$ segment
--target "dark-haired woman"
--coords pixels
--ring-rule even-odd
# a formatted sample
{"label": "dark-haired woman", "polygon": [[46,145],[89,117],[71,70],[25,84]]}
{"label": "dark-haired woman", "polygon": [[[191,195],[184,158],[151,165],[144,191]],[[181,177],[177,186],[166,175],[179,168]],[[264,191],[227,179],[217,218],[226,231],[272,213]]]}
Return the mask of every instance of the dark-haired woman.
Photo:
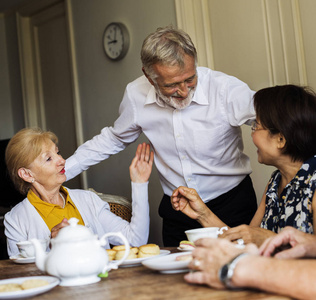
{"label": "dark-haired woman", "polygon": [[[272,175],[267,185],[259,207],[249,226],[241,225],[230,229],[223,233],[222,237],[231,240],[243,239],[245,243],[253,242],[259,245],[267,238],[279,232],[286,226],[291,226],[307,233],[315,233],[316,215],[312,213],[316,208],[315,191],[316,185],[316,95],[310,89],[292,85],[285,85],[262,89],[254,95],[254,104],[256,112],[256,120],[252,126],[252,138],[257,150],[259,163],[274,166],[278,169]],[[180,187],[174,191],[172,199],[173,206],[176,210],[180,210],[184,213],[200,222],[203,227],[218,226],[226,225],[208,209],[195,191],[184,187]]]}

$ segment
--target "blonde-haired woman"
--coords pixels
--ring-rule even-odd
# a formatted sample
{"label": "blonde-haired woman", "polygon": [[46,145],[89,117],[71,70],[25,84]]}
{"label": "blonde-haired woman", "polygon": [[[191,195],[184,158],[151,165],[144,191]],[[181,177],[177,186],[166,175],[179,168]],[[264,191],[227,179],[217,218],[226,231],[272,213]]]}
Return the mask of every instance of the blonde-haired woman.
{"label": "blonde-haired woman", "polygon": [[[6,162],[10,176],[17,189],[22,193],[26,194],[26,198],[5,215],[4,223],[7,240],[7,247],[9,256],[18,255],[17,242],[34,238],[45,239],[56,236],[61,228],[69,225],[67,220],[72,217],[79,219],[79,224],[87,226],[96,234],[100,236],[107,232],[120,231],[126,236],[132,246],[138,246],[147,243],[149,230],[148,180],[152,170],[153,156],[149,146],[144,143],[139,145],[134,158],[130,166],[130,175],[132,183],[132,217],[130,223],[111,213],[109,205],[94,193],[89,191],[69,189],[61,185],[66,181],[65,168],[65,161],[62,157],[57,146],[58,138],[54,133],[38,129],[26,128],[18,132],[10,141],[6,150]],[[114,245],[122,242],[114,237],[108,241]]]}

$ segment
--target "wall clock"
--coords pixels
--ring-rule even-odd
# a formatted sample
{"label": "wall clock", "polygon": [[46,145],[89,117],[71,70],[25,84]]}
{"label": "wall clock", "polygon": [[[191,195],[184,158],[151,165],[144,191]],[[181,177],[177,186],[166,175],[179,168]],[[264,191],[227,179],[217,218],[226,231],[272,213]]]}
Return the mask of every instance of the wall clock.
{"label": "wall clock", "polygon": [[129,34],[127,29],[125,25],[121,23],[117,22],[112,22],[105,28],[103,40],[104,48],[106,55],[112,60],[119,60],[123,58],[126,54],[128,50],[129,46]]}

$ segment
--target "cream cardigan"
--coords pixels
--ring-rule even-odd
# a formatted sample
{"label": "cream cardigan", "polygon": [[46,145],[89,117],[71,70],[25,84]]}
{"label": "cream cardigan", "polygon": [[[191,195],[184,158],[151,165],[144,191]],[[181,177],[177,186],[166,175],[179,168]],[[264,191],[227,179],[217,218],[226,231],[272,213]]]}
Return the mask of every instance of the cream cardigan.
{"label": "cream cardigan", "polygon": [[[141,184],[132,182],[132,217],[130,223],[113,214],[110,210],[109,204],[101,199],[93,192],[82,190],[75,190],[67,189],[70,197],[76,206],[80,213],[86,226],[90,228],[92,232],[100,237],[106,233],[111,232],[122,232],[132,246],[137,247],[147,243],[149,232],[149,215],[148,192],[148,182]],[[7,248],[9,256],[13,256],[19,253],[16,243],[20,241],[29,240],[33,238],[42,239],[49,239],[51,234],[46,224],[32,204],[26,198],[5,215],[4,221],[5,229],[5,234],[7,238]],[[109,248],[109,244],[118,245],[124,243],[116,237],[112,237],[108,241],[106,248]]]}

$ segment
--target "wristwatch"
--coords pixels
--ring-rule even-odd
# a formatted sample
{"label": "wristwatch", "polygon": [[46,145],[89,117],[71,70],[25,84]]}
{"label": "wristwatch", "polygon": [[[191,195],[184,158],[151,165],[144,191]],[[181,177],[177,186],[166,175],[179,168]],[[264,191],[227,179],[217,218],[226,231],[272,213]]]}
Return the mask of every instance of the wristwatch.
{"label": "wristwatch", "polygon": [[232,285],[231,281],[234,273],[234,270],[237,264],[241,258],[249,254],[247,253],[241,253],[234,258],[228,263],[226,264],[219,270],[218,275],[219,278],[222,283],[228,288],[232,289],[236,288]]}

